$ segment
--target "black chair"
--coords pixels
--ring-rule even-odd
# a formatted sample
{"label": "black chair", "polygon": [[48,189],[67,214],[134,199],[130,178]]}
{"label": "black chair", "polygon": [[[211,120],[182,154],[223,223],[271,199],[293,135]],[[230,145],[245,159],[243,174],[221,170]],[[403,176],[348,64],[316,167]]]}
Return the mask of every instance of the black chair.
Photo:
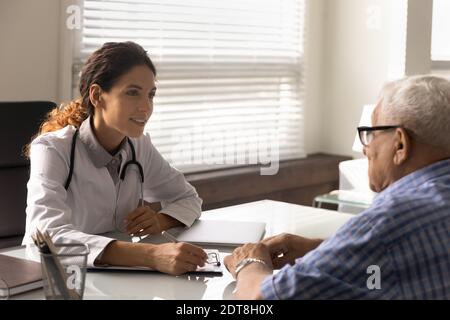
{"label": "black chair", "polygon": [[37,133],[39,126],[44,119],[47,113],[57,105],[55,103],[46,101],[32,101],[28,102],[0,102],[0,196],[0,248],[14,246],[20,244],[25,231],[25,210],[26,208],[27,184],[29,177],[29,161],[23,154],[23,149],[25,145],[29,143],[32,136]]}

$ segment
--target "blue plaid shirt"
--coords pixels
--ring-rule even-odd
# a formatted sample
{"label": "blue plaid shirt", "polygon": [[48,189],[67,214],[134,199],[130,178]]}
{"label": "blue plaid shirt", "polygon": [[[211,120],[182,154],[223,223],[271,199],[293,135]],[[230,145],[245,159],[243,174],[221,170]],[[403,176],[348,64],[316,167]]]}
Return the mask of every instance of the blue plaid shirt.
{"label": "blue plaid shirt", "polygon": [[[349,220],[335,235],[325,241],[317,248],[295,262],[293,266],[285,266],[276,274],[265,279],[262,285],[262,294],[265,299],[450,299],[450,160],[443,160],[416,171],[400,179],[377,195],[371,208]],[[377,286],[376,277],[379,281]]]}

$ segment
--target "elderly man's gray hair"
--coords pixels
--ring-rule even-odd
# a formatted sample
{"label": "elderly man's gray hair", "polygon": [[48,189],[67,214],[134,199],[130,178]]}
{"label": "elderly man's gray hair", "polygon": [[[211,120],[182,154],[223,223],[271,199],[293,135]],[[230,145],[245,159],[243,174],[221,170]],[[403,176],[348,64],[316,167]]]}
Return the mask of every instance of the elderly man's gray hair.
{"label": "elderly man's gray hair", "polygon": [[446,152],[450,152],[450,81],[446,79],[434,76],[426,75],[408,77],[386,84],[381,93],[381,105],[380,110],[385,123],[379,125],[401,125],[413,132],[418,140],[426,144],[434,146]]}

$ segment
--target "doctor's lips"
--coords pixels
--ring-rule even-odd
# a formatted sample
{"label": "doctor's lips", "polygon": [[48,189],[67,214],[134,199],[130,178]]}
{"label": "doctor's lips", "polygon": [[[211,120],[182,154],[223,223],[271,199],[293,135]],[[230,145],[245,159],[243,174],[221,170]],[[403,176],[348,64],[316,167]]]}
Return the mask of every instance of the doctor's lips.
{"label": "doctor's lips", "polygon": [[130,120],[134,122],[136,124],[140,126],[145,126],[146,122],[147,124],[148,118],[141,118],[133,117],[135,118],[130,118]]}

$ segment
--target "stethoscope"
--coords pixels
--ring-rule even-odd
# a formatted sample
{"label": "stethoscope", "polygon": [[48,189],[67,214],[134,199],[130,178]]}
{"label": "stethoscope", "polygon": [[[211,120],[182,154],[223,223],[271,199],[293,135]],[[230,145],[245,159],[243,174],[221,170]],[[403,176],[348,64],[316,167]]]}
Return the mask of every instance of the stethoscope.
{"label": "stethoscope", "polygon": [[[116,231],[123,233],[126,231],[117,226],[117,209],[118,199],[120,194],[121,184],[125,177],[127,170],[130,165],[135,165],[138,169],[140,176],[140,195],[139,206],[142,206],[144,202],[143,192],[144,176],[143,168],[141,164],[136,160],[136,154],[134,146],[130,138],[126,137],[128,143],[131,150],[132,155],[132,159],[126,162],[123,167],[120,173],[119,178],[119,182],[115,200],[115,207],[113,217],[113,224]],[[70,184],[72,177],[74,168],[74,164],[75,150],[77,137],[79,133],[79,129],[77,128],[73,136],[72,140],[70,158],[69,170],[69,174],[64,187],[67,190]]]}

